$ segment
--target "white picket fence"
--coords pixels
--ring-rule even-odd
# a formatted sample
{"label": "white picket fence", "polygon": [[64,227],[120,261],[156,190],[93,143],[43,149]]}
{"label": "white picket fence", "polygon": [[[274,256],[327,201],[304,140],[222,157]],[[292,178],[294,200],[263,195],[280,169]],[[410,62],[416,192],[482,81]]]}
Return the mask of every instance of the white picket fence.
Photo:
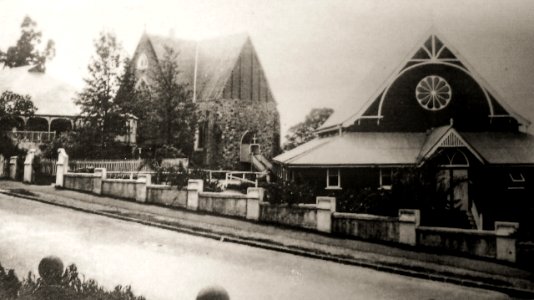
{"label": "white picket fence", "polygon": [[41,162],[41,167],[40,165],[41,170],[42,175],[43,174],[55,176],[57,168],[56,165],[57,160],[42,158],[40,162]]}
{"label": "white picket fence", "polygon": [[85,169],[104,168],[108,171],[113,172],[130,172],[147,171],[151,171],[149,165],[145,164],[143,160],[137,159],[139,160],[75,160],[69,161],[69,171],[74,172]]}

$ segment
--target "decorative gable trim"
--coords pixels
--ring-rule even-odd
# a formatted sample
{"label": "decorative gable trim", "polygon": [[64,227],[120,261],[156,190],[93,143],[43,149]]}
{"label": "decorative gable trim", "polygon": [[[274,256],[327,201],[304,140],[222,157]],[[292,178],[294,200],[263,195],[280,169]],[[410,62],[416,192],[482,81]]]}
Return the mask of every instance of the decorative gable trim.
{"label": "decorative gable trim", "polygon": [[467,146],[465,142],[465,141],[462,140],[460,136],[453,131],[450,131],[449,134],[443,137],[440,144],[439,143],[439,147],[463,147]]}
{"label": "decorative gable trim", "polygon": [[[378,124],[383,117],[382,112],[382,104],[389,89],[394,82],[405,72],[415,67],[427,64],[434,64],[439,63],[459,69],[471,76],[478,84],[483,91],[490,111],[489,118],[515,118],[519,123],[527,127],[531,124],[527,119],[516,113],[504,101],[500,101],[501,98],[478,73],[476,73],[467,60],[461,56],[459,52],[449,46],[450,44],[437,34],[436,30],[432,28],[425,36],[417,46],[398,68],[389,77],[380,88],[358,112],[341,123],[342,128],[351,126],[357,121],[364,119],[376,119]],[[493,100],[504,109],[506,113],[496,113]],[[370,114],[365,114],[373,105],[378,106],[378,110]],[[320,129],[324,131],[332,130],[332,127]]]}
{"label": "decorative gable trim", "polygon": [[485,160],[455,129],[451,127],[448,129],[426,153],[421,153],[419,160],[420,161],[419,166],[420,166],[429,158],[440,148],[457,148],[464,147],[468,149],[480,162],[484,164]]}

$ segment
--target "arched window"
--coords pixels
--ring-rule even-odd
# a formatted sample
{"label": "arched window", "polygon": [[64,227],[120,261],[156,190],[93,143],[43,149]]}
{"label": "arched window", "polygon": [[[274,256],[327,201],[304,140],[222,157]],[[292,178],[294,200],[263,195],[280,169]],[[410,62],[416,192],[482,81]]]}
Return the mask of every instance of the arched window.
{"label": "arched window", "polygon": [[468,167],[469,165],[469,161],[467,157],[463,151],[459,149],[446,149],[440,153],[440,155],[438,159],[438,165],[444,167]]}
{"label": "arched window", "polygon": [[141,53],[137,60],[137,69],[140,70],[146,70],[148,67],[148,59],[145,53]]}

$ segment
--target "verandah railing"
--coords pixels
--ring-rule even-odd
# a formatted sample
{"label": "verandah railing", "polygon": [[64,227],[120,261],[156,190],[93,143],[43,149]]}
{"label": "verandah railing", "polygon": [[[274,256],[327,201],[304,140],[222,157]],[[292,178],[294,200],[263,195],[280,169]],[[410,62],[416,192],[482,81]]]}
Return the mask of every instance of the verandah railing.
{"label": "verandah railing", "polygon": [[39,131],[14,131],[10,132],[7,132],[7,135],[13,139],[20,141],[36,142],[40,143],[41,142],[48,142],[52,141],[55,137],[56,136],[56,132]]}

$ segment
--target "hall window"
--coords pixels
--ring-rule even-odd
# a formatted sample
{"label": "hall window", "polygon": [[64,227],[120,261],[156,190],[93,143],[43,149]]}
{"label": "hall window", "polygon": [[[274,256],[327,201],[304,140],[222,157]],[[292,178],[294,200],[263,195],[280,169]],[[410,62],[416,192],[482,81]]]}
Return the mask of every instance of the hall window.
{"label": "hall window", "polygon": [[393,169],[391,168],[380,168],[379,181],[379,186],[381,189],[385,189],[387,190],[391,189],[392,183],[392,179]]}
{"label": "hall window", "polygon": [[509,173],[509,177],[510,181],[509,182],[508,189],[525,189],[525,183],[526,181],[522,173],[520,172],[511,172]]}
{"label": "hall window", "polygon": [[326,180],[327,182],[326,189],[341,189],[341,185],[340,184],[341,180],[340,169],[336,168],[328,168],[327,171],[327,176]]}

